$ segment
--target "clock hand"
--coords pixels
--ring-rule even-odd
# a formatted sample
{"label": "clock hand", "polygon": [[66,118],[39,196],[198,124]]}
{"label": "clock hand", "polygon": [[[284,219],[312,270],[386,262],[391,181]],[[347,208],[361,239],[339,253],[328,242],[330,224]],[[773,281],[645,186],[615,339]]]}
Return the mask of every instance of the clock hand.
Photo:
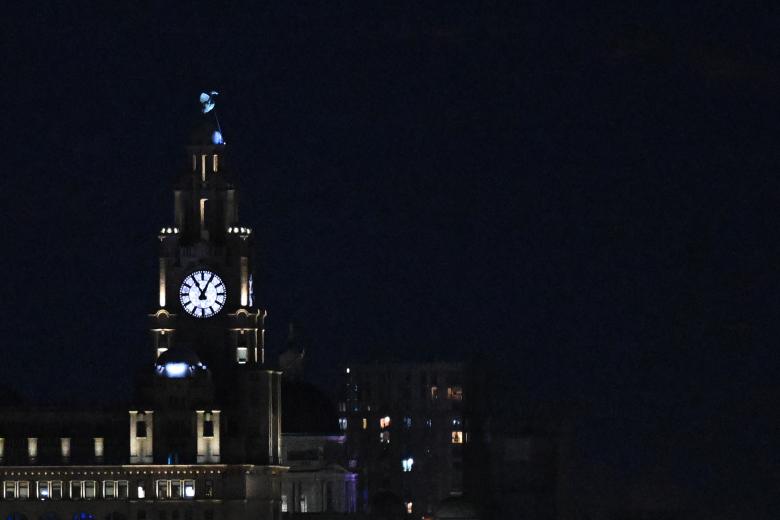
{"label": "clock hand", "polygon": [[204,284],[204,289],[199,288],[200,292],[201,290],[199,299],[202,300],[207,300],[208,298],[205,294],[205,288],[209,286],[211,283],[215,275],[212,271],[210,279]]}

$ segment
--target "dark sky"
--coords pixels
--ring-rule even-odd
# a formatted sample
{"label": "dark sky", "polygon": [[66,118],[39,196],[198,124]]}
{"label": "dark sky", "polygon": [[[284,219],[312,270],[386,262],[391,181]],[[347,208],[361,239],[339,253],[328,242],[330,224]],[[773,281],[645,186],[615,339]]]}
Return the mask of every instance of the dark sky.
{"label": "dark sky", "polygon": [[290,319],[298,322],[311,342],[308,374],[325,384],[341,363],[379,359],[468,359],[476,354],[494,360],[528,398],[576,403],[579,460],[596,492],[624,494],[640,503],[661,500],[758,518],[776,517],[778,470],[777,314],[779,57],[776,17],[738,2],[658,4],[644,10],[622,3],[596,10],[537,2],[510,8],[494,2],[368,6],[361,2],[255,4],[252,10],[201,5],[160,9],[138,1],[94,11],[39,5],[1,18],[4,94],[0,200],[3,211],[0,304],[3,361],[0,373],[7,385],[37,400],[124,400],[140,351],[148,348],[144,315],[154,308],[156,232],[173,218],[171,189],[201,89],[220,90],[218,109],[234,170],[241,175],[242,220],[257,231],[259,299],[269,308],[269,353],[279,351]]}

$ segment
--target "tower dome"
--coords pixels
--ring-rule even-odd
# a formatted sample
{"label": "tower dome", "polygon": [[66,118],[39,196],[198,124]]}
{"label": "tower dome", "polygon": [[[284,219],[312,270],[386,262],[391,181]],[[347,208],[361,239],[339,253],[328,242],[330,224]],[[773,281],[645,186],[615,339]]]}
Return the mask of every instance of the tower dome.
{"label": "tower dome", "polygon": [[196,353],[189,349],[181,347],[176,347],[166,351],[159,356],[155,364],[155,369],[157,374],[162,377],[177,379],[182,378],[193,377],[206,370],[206,366],[202,363]]}

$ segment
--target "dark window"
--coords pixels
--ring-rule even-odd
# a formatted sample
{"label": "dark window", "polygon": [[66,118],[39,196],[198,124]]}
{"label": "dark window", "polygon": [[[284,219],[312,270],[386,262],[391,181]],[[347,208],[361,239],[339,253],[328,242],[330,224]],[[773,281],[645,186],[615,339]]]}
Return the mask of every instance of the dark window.
{"label": "dark window", "polygon": [[206,510],[204,513],[204,520],[213,520],[214,518],[214,514],[213,510]]}
{"label": "dark window", "polygon": [[204,484],[204,495],[207,497],[213,497],[214,495],[213,482],[212,480],[206,480]]}
{"label": "dark window", "polygon": [[140,420],[136,422],[136,437],[141,438],[145,438],[147,435],[146,427],[146,423],[144,421]]}
{"label": "dark window", "polygon": [[213,437],[214,435],[214,425],[213,421],[209,420],[205,420],[207,421],[204,421],[203,432],[203,436],[206,437]]}
{"label": "dark window", "polygon": [[137,520],[146,520],[146,511],[144,510],[139,510],[136,516]]}

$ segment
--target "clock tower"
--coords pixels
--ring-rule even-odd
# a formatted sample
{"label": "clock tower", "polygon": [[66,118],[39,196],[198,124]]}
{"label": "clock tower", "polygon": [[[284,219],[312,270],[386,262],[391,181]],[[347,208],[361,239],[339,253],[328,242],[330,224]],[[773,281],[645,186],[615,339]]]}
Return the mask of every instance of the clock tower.
{"label": "clock tower", "polygon": [[[280,372],[266,367],[264,353],[264,322],[266,311],[258,307],[253,294],[253,230],[240,221],[237,176],[231,168],[215,109],[215,92],[201,95],[202,111],[186,146],[184,161],[173,190],[174,221],[159,232],[159,263],[157,300],[150,316],[150,339],[148,358],[154,361],[155,371],[143,386],[144,399],[152,407],[170,407],[170,402],[187,409],[199,408],[201,413],[221,414],[221,461],[262,464],[278,464],[281,420]],[[182,376],[181,370],[193,372],[195,365],[207,373],[212,394],[208,397],[185,386],[196,384]],[[166,448],[161,453],[188,451],[193,450]],[[187,401],[197,395],[202,396],[194,402]]]}

